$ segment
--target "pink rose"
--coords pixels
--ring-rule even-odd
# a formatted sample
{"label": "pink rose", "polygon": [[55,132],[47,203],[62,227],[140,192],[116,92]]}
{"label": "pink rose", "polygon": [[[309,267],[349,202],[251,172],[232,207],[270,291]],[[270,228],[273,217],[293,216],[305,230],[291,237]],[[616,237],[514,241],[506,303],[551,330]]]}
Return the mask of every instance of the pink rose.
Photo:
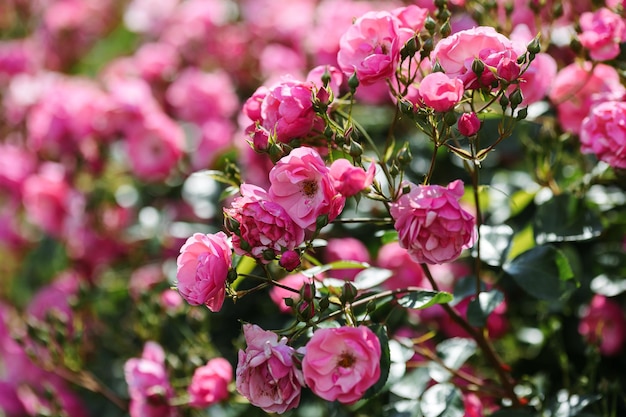
{"label": "pink rose", "polygon": [[519,84],[523,97],[522,105],[526,106],[541,100],[547,95],[555,80],[557,72],[557,64],[553,57],[545,53],[540,53],[535,55],[534,59],[527,70],[519,77],[520,82]]}
{"label": "pink rose", "polygon": [[613,96],[618,97],[624,94],[626,90],[622,84],[615,68],[602,64],[593,65],[590,61],[582,64],[574,63],[560,70],[555,79],[548,97],[556,107],[559,124],[564,131],[575,134],[579,134],[583,119],[589,114],[591,107],[606,96]]}
{"label": "pink rose", "polygon": [[578,331],[587,342],[594,345],[598,345],[601,353],[608,356],[613,356],[621,353],[626,339],[626,320],[624,313],[620,304],[613,300],[600,295],[594,295],[588,307],[584,313],[579,324]]}
{"label": "pink rose", "polygon": [[337,56],[338,63],[342,71],[349,76],[355,73],[361,85],[370,85],[380,80],[391,78],[394,74],[399,61],[399,52],[403,42],[399,35],[400,20],[390,13],[385,11],[379,12],[367,12],[356,20],[340,39],[340,49]]}
{"label": "pink rose", "polygon": [[157,416],[166,417],[174,415],[174,408],[169,405],[169,401],[173,396],[173,390],[170,384],[165,366],[165,353],[159,344],[149,340],[145,345],[141,358],[130,358],[124,365],[124,372],[131,400],[130,409],[131,417]]}
{"label": "pink rose", "polygon": [[367,172],[361,168],[353,165],[346,158],[338,158],[330,165],[330,176],[332,177],[334,186],[337,191],[345,197],[350,197],[366,189],[372,184],[376,169],[375,164],[371,164],[368,169]]}
{"label": "pink rose", "polygon": [[475,239],[475,231],[474,216],[462,209],[458,201],[464,193],[463,183],[458,179],[445,188],[437,185],[410,185],[410,192],[401,196],[398,200],[391,205],[390,212],[395,222],[394,227],[398,232],[401,245],[406,248],[413,258],[420,263],[440,264],[452,261],[460,255],[463,249],[471,247]]}
{"label": "pink rose", "polygon": [[377,266],[393,271],[393,275],[381,285],[391,290],[413,286],[424,286],[425,276],[420,264],[415,261],[409,254],[407,250],[401,247],[399,242],[391,242],[382,246],[378,252]]}
{"label": "pink rose", "polygon": [[480,88],[481,85],[489,86],[493,77],[490,70],[486,68],[483,74],[486,78],[482,78],[479,84],[477,76],[472,70],[473,59],[480,59],[487,65],[496,68],[501,59],[512,55],[516,57],[524,51],[515,51],[514,44],[506,37],[491,27],[480,26],[470,29],[461,31],[441,40],[436,45],[431,56],[433,62],[437,61],[449,77],[461,78],[466,89]]}
{"label": "pink rose", "polygon": [[441,112],[446,112],[454,108],[462,98],[465,90],[462,81],[457,78],[450,78],[445,74],[440,72],[436,72],[427,75],[421,82],[418,88],[418,92],[421,102],[425,105],[432,108],[436,111]]}
{"label": "pink rose", "polygon": [[626,169],[626,103],[619,101],[607,101],[593,107],[589,115],[583,120],[580,135],[581,152],[589,154],[594,154],[601,160],[616,168]]}
{"label": "pink rose", "polygon": [[198,305],[205,304],[210,310],[215,312],[220,310],[224,300],[226,290],[225,285],[232,263],[230,246],[226,235],[222,232],[210,235],[196,233],[187,240],[180,250],[180,254],[177,259],[177,287],[183,298],[191,305]]}
{"label": "pink rose", "polygon": [[474,135],[480,130],[481,123],[477,116],[473,111],[469,113],[463,113],[459,118],[457,122],[458,129],[460,134],[464,136],[469,137]]}
{"label": "pink rose", "polygon": [[584,12],[580,17],[580,26],[583,32],[578,36],[582,46],[589,50],[589,55],[593,60],[600,61],[610,60],[618,56],[620,52],[620,43],[626,41],[626,24],[621,16],[608,9],[603,7],[593,12]]}
{"label": "pink rose", "polygon": [[[270,298],[277,306],[282,313],[288,313],[292,311],[291,307],[287,306],[284,299],[289,298],[297,302],[299,298],[299,293],[274,285],[270,291]],[[311,278],[299,273],[291,274],[286,276],[279,281],[282,286],[290,288],[296,291],[299,291],[305,283],[311,282]]]}
{"label": "pink rose", "polygon": [[279,265],[285,269],[290,272],[297,268],[301,265],[301,261],[300,256],[297,251],[293,250],[287,250],[281,254],[279,261]]}
{"label": "pink rose", "polygon": [[381,345],[377,337],[369,328],[364,326],[354,327],[343,326],[338,328],[329,328],[317,329],[307,344],[302,366],[305,381],[315,394],[328,401],[337,401],[347,404],[352,404],[361,399],[367,390],[377,382],[380,376]]}
{"label": "pink rose", "polygon": [[295,350],[287,344],[287,338],[283,337],[279,340],[278,336],[270,331],[266,331],[255,325],[245,324],[243,329],[247,347],[245,351],[239,351],[236,373],[236,387],[239,393],[248,399],[253,405],[262,409],[267,412],[282,413],[299,405],[301,389],[304,384],[302,373],[296,366],[294,356]]}
{"label": "pink rose", "polygon": [[[332,238],[327,241],[327,245],[324,249],[324,261],[328,263],[339,261],[351,261],[369,263],[370,259],[369,251],[363,242],[353,237],[343,237],[339,238]],[[353,269],[337,269],[329,271],[331,277],[344,280],[353,280],[358,273],[363,269],[355,268]]]}
{"label": "pink rose", "polygon": [[[267,192],[261,188],[250,184],[242,184],[240,188],[241,197],[237,198],[231,203],[231,207],[224,210],[226,224],[232,233],[232,242],[235,252],[239,255],[248,255],[266,264],[286,250],[292,250],[304,241],[304,229],[292,221],[286,210],[282,206],[271,200]],[[232,220],[236,222],[234,226]]]}
{"label": "pink rose", "polygon": [[189,386],[187,390],[190,398],[190,406],[198,408],[205,408],[228,398],[229,394],[228,385],[232,379],[233,370],[231,365],[225,358],[215,358],[208,361],[206,365],[196,368],[194,372]]}
{"label": "pink rose", "polygon": [[301,147],[292,150],[290,154],[279,160],[269,173],[270,184],[269,193],[272,200],[281,205],[296,224],[304,229],[315,230],[318,217],[326,215],[329,222],[336,218],[343,208],[346,199],[338,193],[334,186],[330,171],[318,153],[313,148]]}

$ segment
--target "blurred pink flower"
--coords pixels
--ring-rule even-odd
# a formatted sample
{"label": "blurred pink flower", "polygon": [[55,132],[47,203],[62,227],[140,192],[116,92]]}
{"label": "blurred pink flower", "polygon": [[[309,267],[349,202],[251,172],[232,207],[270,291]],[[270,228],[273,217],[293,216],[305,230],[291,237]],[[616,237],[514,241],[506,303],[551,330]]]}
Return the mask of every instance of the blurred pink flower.
{"label": "blurred pink flower", "polygon": [[283,337],[279,339],[278,335],[270,331],[266,331],[255,325],[245,324],[243,330],[247,346],[245,350],[239,351],[236,373],[236,385],[238,392],[249,400],[251,404],[262,409],[267,412],[282,413],[298,406],[300,401],[301,389],[304,384],[302,373],[296,366],[294,355],[296,351],[291,347],[287,345],[287,338]]}
{"label": "blurred pink flower", "polygon": [[187,389],[190,399],[190,406],[197,408],[205,408],[224,400],[229,397],[228,384],[232,381],[233,375],[233,370],[231,365],[225,358],[215,358],[208,361],[206,365],[196,368],[194,372],[189,386]]}
{"label": "blurred pink flower", "polygon": [[[269,294],[271,299],[277,306],[282,313],[288,313],[292,311],[291,307],[287,306],[285,302],[285,298],[290,298],[295,301],[298,301],[300,295],[296,292],[290,291],[284,288],[277,286],[272,286]],[[305,283],[311,282],[311,278],[299,273],[287,275],[279,281],[279,283],[296,291],[299,291]]]}
{"label": "blurred pink flower", "polygon": [[475,230],[474,217],[460,207],[458,200],[462,197],[464,190],[463,182],[456,180],[445,188],[437,185],[417,185],[409,184],[410,192],[402,195],[396,202],[392,203],[390,211],[395,223],[394,227],[399,233],[399,239],[402,247],[406,248],[413,258],[420,263],[437,264],[449,262],[457,258],[463,250],[472,246],[475,239]]}
{"label": "blurred pink flower", "polygon": [[414,260],[409,254],[407,250],[401,247],[399,242],[391,242],[382,246],[378,251],[377,266],[391,270],[394,274],[382,284],[386,288],[392,290],[411,286],[418,287],[422,286],[425,279],[424,273],[419,263]]}
{"label": "blurred pink flower", "polygon": [[369,328],[364,326],[354,327],[343,326],[338,328],[324,328],[316,330],[306,346],[306,351],[302,362],[302,366],[305,382],[316,395],[328,401],[338,401],[345,404],[352,404],[362,398],[367,389],[376,383],[380,376],[381,345],[377,337]]}
{"label": "blurred pink flower", "polygon": [[[232,234],[232,242],[235,252],[240,255],[248,255],[264,263],[268,263],[276,256],[287,250],[292,250],[304,241],[304,230],[292,220],[285,209],[280,205],[273,201],[266,191],[259,187],[249,184],[241,184],[240,189],[241,196],[235,199],[229,208],[224,208],[226,226]],[[233,219],[237,224],[231,227]]]}
{"label": "blurred pink flower", "polygon": [[[324,249],[324,261],[327,263],[338,261],[351,261],[369,263],[370,259],[369,251],[363,242],[353,237],[340,237],[328,239],[327,245]],[[354,268],[352,269],[334,269],[329,272],[330,276],[334,278],[346,280],[353,280],[357,274],[364,269]]]}
{"label": "blurred pink flower", "polygon": [[269,194],[273,201],[282,206],[297,225],[305,229],[315,230],[318,217],[327,215],[329,222],[336,218],[343,208],[346,199],[338,193],[333,184],[329,169],[325,165],[318,152],[311,148],[305,147],[293,149],[290,154],[279,160],[269,173],[270,185]]}
{"label": "blurred pink flower", "polygon": [[588,49],[590,58],[597,61],[604,61],[612,59],[618,56],[620,52],[620,43],[626,42],[626,24],[621,16],[608,9],[603,7],[592,12],[586,12],[581,14],[579,22],[582,32],[578,37],[582,46]]}
{"label": "blurred pink flower", "polygon": [[128,288],[130,296],[136,301],[140,300],[141,296],[147,293],[157,285],[165,282],[165,277],[163,271],[162,265],[156,263],[144,265],[136,269],[131,273]]}
{"label": "blurred pink flower", "polygon": [[189,129],[192,142],[189,154],[190,162],[192,171],[198,171],[211,168],[221,154],[232,146],[233,138],[235,134],[235,127],[231,121],[225,118],[221,119],[216,118],[205,122],[200,127],[199,131],[194,131],[191,126]]}
{"label": "blurred pink flower", "polygon": [[610,356],[614,356],[619,354],[623,351],[624,343],[626,340],[626,319],[621,305],[617,302],[609,298],[596,294],[584,312],[579,323],[578,331],[585,340],[590,344],[599,346],[600,351],[603,355]]}
{"label": "blurred pink flower", "polygon": [[226,291],[225,285],[232,262],[232,252],[226,235],[222,232],[210,235],[196,233],[187,240],[180,250],[180,254],[177,259],[177,288],[184,299],[191,305],[200,305],[205,304],[210,310],[215,312],[220,310],[224,302]]}
{"label": "blurred pink flower", "polygon": [[0,143],[0,189],[1,189],[16,197],[21,197],[22,183],[35,171],[37,163],[37,159],[33,153],[21,146],[7,142],[5,143]]}
{"label": "blurred pink flower", "polygon": [[139,47],[132,58],[133,65],[136,69],[138,75],[149,83],[154,84],[169,82],[174,76],[180,64],[180,58],[174,47],[168,44],[161,42],[153,42],[149,43],[145,43]]}
{"label": "blurred pink flower", "polygon": [[598,159],[605,162],[613,167],[624,169],[626,168],[626,103],[619,101],[606,101],[592,108],[589,115],[583,120],[581,128],[580,137],[581,151],[584,153],[591,153],[596,155]]}
{"label": "blurred pink flower", "polygon": [[31,299],[26,310],[28,315],[40,321],[45,322],[48,315],[53,313],[60,321],[64,323],[67,335],[71,335],[74,329],[74,312],[70,303],[77,297],[82,277],[75,271],[68,270],[60,274],[49,284],[39,289]]}
{"label": "blurred pink flower", "polygon": [[426,75],[422,80],[418,88],[419,101],[428,107],[432,108],[436,111],[441,112],[446,112],[452,109],[459,103],[463,96],[464,92],[463,82],[457,78],[451,78],[445,74],[440,72],[437,72]]}
{"label": "blurred pink flower", "polygon": [[362,168],[354,166],[351,162],[344,158],[339,158],[332,162],[330,169],[330,173],[336,190],[345,197],[350,197],[370,187],[373,181],[376,170],[376,166],[373,162],[366,171]]}
{"label": "blurred pink flower", "polygon": [[346,75],[350,76],[355,73],[360,83],[364,85],[371,85],[377,81],[392,78],[399,63],[399,53],[403,41],[400,37],[399,27],[402,23],[399,19],[389,12],[383,11],[381,12],[368,12],[356,19],[352,26],[343,35],[340,40],[340,47],[337,57],[338,65]]}

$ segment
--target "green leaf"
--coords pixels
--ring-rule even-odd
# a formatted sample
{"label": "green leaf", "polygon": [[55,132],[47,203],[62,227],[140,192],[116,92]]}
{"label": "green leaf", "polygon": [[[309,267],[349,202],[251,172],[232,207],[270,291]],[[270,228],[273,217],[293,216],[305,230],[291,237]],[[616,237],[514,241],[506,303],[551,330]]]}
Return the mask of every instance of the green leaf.
{"label": "green leaf", "polygon": [[[452,306],[456,305],[467,297],[476,294],[476,277],[472,275],[461,278],[457,281],[454,287],[453,294],[454,299],[450,303],[451,307]],[[481,291],[485,291],[486,287],[485,283],[481,281],[480,286]]]}
{"label": "green leaf", "polygon": [[314,277],[314,276],[330,270],[355,269],[364,269],[369,267],[369,264],[363,262],[351,261],[337,261],[326,264],[313,267],[303,271],[301,273],[308,277]]}
{"label": "green leaf", "polygon": [[586,201],[571,194],[560,194],[539,205],[535,214],[533,227],[537,243],[542,244],[551,242],[574,241],[583,241],[592,239],[599,236],[603,229],[601,218],[591,208]]}
{"label": "green leaf", "polygon": [[569,289],[565,281],[572,279],[574,275],[567,259],[558,249],[550,245],[544,245],[535,247],[521,254],[511,261],[503,266],[503,270],[514,279],[515,282],[526,292],[533,297],[544,300],[554,301],[560,299]]}
{"label": "green leaf", "polygon": [[468,321],[472,326],[479,327],[485,326],[489,315],[504,301],[504,294],[500,291],[496,289],[493,289],[487,292],[482,292],[476,297],[470,301],[467,312],[467,317]]}
{"label": "green leaf", "polygon": [[425,391],[420,403],[420,407],[424,417],[463,417],[465,413],[462,393],[457,387],[452,384],[444,383],[446,384],[437,384]]}
{"label": "green leaf", "polygon": [[392,270],[382,268],[370,267],[358,273],[355,277],[353,282],[356,288],[360,290],[369,289],[377,286],[381,284],[391,277],[393,274]]}
{"label": "green leaf", "polygon": [[431,381],[431,379],[427,368],[423,367],[418,367],[418,368],[408,373],[401,379],[390,386],[390,392],[399,397],[410,400],[417,400],[428,386]]}
{"label": "green leaf", "polygon": [[398,232],[394,230],[384,230],[386,231],[378,232],[377,231],[376,236],[380,237],[382,245],[398,241]]}
{"label": "green leaf", "polygon": [[437,345],[436,351],[445,368],[440,365],[436,362],[429,362],[428,367],[431,378],[440,383],[448,381],[452,375],[447,369],[458,370],[466,361],[470,357],[476,352],[477,344],[471,339],[457,337],[444,340]]}
{"label": "green leaf", "polygon": [[415,290],[417,291],[412,291],[402,296],[397,300],[400,305],[406,308],[415,309],[423,309],[436,304],[441,304],[448,303],[453,300],[452,294],[445,292],[440,292],[428,290]]}
{"label": "green leaf", "polygon": [[558,417],[572,417],[581,416],[584,409],[589,405],[602,399],[602,395],[571,395],[565,390],[561,390],[553,400],[549,408],[551,411],[551,415]]}
{"label": "green leaf", "polygon": [[[480,230],[480,259],[487,264],[491,266],[499,266],[503,264],[507,257],[514,234],[513,230],[509,225],[502,225],[493,226],[487,225],[481,225]],[[473,256],[477,256],[477,246],[475,246],[473,250]]]}
{"label": "green leaf", "polygon": [[364,393],[364,398],[370,398],[380,392],[386,384],[388,377],[391,363],[390,354],[389,341],[386,328],[384,325],[376,324],[369,328],[375,333],[378,338],[381,348],[380,376],[377,382]]}

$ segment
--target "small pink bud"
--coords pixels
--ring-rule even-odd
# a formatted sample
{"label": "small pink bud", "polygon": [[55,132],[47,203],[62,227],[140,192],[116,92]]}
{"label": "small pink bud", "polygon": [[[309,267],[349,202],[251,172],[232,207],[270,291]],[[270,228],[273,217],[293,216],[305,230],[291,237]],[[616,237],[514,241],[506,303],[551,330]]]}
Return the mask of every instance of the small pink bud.
{"label": "small pink bud", "polygon": [[458,120],[458,129],[460,133],[464,136],[469,137],[475,135],[479,130],[481,125],[480,121],[475,113],[471,112],[472,113],[465,113],[460,116]]}
{"label": "small pink bud", "polygon": [[279,261],[280,266],[291,272],[297,268],[301,264],[300,258],[297,252],[292,250],[283,252]]}

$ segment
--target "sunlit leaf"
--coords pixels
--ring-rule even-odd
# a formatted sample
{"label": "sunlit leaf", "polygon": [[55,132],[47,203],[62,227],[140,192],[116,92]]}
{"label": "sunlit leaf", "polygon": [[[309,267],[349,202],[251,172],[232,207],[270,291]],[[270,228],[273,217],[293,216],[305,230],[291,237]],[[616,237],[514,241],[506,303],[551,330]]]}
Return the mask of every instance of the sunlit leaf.
{"label": "sunlit leaf", "polygon": [[444,383],[446,384],[437,384],[425,391],[420,403],[420,407],[424,417],[463,417],[465,412],[461,390],[452,384]]}
{"label": "sunlit leaf", "polygon": [[418,291],[413,291],[402,296],[397,300],[400,305],[406,308],[415,309],[423,309],[436,304],[442,304],[450,302],[453,298],[452,294],[445,292],[439,292],[428,290],[416,290]]}
{"label": "sunlit leaf", "polygon": [[375,287],[383,283],[393,275],[392,271],[388,269],[371,267],[366,269],[365,269],[357,274],[353,282],[356,288],[361,290],[368,289]]}
{"label": "sunlit leaf", "polygon": [[[486,225],[481,225],[480,230],[480,259],[487,264],[493,266],[500,266],[505,260],[508,254],[514,234],[513,230],[509,225],[501,225],[494,226]],[[476,256],[478,247],[474,245],[473,252],[473,256]]]}
{"label": "sunlit leaf", "polygon": [[573,241],[582,241],[589,240],[601,234],[603,228],[601,219],[584,200],[573,195],[565,194],[556,195],[538,206],[534,219],[534,223],[533,227],[537,243],[542,244],[550,242]]}
{"label": "sunlit leaf", "polygon": [[476,351],[476,343],[471,339],[461,338],[458,337],[445,340],[438,344],[436,350],[437,354],[446,368],[443,367],[435,362],[429,362],[428,367],[431,378],[438,382],[446,382],[452,377],[451,373],[446,369],[458,370]]}
{"label": "sunlit leaf", "polygon": [[467,319],[472,326],[481,327],[485,326],[488,317],[504,300],[504,295],[501,291],[494,289],[486,292],[482,292],[476,297],[470,301],[467,312]]}

